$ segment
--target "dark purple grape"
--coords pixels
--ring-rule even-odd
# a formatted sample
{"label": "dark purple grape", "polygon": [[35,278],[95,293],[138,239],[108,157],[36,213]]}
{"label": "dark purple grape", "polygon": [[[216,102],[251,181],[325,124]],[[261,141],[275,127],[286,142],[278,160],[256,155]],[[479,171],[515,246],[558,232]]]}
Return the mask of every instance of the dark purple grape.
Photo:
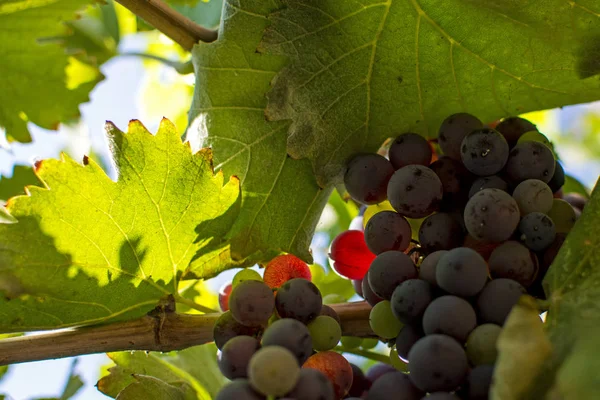
{"label": "dark purple grape", "polygon": [[490,388],[491,387],[494,370],[494,365],[480,365],[472,369],[468,374],[465,387],[463,391],[466,393],[466,400],[488,400]]}
{"label": "dark purple grape", "polygon": [[473,131],[466,135],[461,144],[461,158],[467,170],[478,176],[487,176],[495,174],[501,171],[505,165],[509,154],[509,147],[507,142],[503,136],[496,130],[489,128],[481,128]]}
{"label": "dark purple grape", "polygon": [[419,165],[410,165],[400,169],[395,172],[389,182],[387,192],[389,201],[394,209],[404,216],[411,218],[422,218],[437,210],[443,197],[443,187],[441,182],[437,175],[429,168]]}
{"label": "dark purple grape", "polygon": [[515,280],[525,287],[530,286],[536,280],[538,269],[538,264],[536,255],[527,248],[518,242],[514,241],[507,241],[494,249],[488,261],[490,272],[492,278],[506,278]]}
{"label": "dark purple grape", "polygon": [[407,255],[398,251],[389,251],[379,254],[372,263],[367,274],[369,285],[375,294],[380,297],[387,300],[391,299],[392,293],[397,286],[406,280],[416,278],[417,276],[417,270],[411,258]]}
{"label": "dark purple grape", "polygon": [[283,318],[272,323],[265,331],[262,338],[262,345],[266,347],[274,345],[284,347],[293,353],[297,358],[300,366],[312,355],[312,340],[308,328],[302,323],[294,319],[288,318]]}
{"label": "dark purple grape", "polygon": [[379,363],[374,365],[367,370],[366,377],[373,383],[381,377],[386,374],[390,372],[394,372],[398,371],[395,368],[388,364]]}
{"label": "dark purple grape", "polygon": [[547,183],[551,180],[555,170],[555,159],[551,150],[543,143],[531,141],[527,141],[516,145],[510,152],[505,171],[509,180],[515,185],[527,179],[537,179]]}
{"label": "dark purple grape", "polygon": [[541,259],[540,268],[540,272],[538,273],[538,277],[543,277],[548,269],[550,267],[563,244],[566,239],[567,234],[561,233],[557,233],[554,240],[551,245],[546,248],[543,253]]}
{"label": "dark purple grape", "polygon": [[519,117],[508,117],[503,120],[496,126],[496,130],[502,134],[505,138],[511,148],[516,145],[519,138],[525,133],[531,131],[537,131],[536,126],[527,120]]}
{"label": "dark purple grape", "polygon": [[425,253],[429,253],[440,250],[448,250],[462,245],[465,235],[462,226],[454,215],[447,213],[440,212],[428,216],[421,224],[419,231],[419,243]]}
{"label": "dark purple grape", "polygon": [[326,376],[319,370],[311,368],[301,368],[298,381],[294,389],[286,395],[291,399],[296,400],[335,400],[335,392],[332,384]]}
{"label": "dark purple grape", "polygon": [[467,193],[473,179],[473,175],[465,168],[461,162],[445,156],[432,163],[429,167],[439,178],[442,184],[443,190],[442,208],[447,209],[452,209],[463,206],[466,202],[468,198]]}
{"label": "dark purple grape", "polygon": [[556,235],[556,231],[554,223],[550,217],[540,212],[533,212],[524,216],[519,223],[518,228],[520,235],[520,240],[530,249],[534,251],[542,251],[552,244]]}
{"label": "dark purple grape", "polygon": [[365,228],[364,235],[367,246],[372,253],[377,254],[392,250],[403,251],[407,249],[410,243],[411,237],[411,227],[407,220],[401,215],[393,211],[381,211],[372,216],[369,220]]}
{"label": "dark purple grape", "polygon": [[395,340],[396,350],[399,356],[405,361],[408,359],[408,354],[413,345],[424,336],[424,332],[422,331],[421,327],[413,325],[405,325],[401,330]]}
{"label": "dark purple grape", "polygon": [[553,175],[548,184],[553,193],[557,193],[561,189],[565,183],[565,173],[563,168],[561,164],[556,160],[555,166],[555,170]]}
{"label": "dark purple grape", "polygon": [[440,259],[443,255],[447,253],[447,250],[440,250],[432,253],[426,256],[423,260],[420,266],[419,271],[419,278],[428,282],[434,287],[438,286],[436,277],[436,273],[437,265]]}
{"label": "dark purple grape", "polygon": [[247,379],[236,379],[223,387],[218,393],[215,400],[263,400],[266,398],[254,390]]}
{"label": "dark purple grape", "polygon": [[458,161],[461,161],[461,154],[460,149],[464,137],[472,131],[483,127],[483,123],[474,116],[466,113],[457,113],[446,118],[442,123],[439,129],[438,136],[438,142],[443,154]]}
{"label": "dark purple grape", "polygon": [[319,315],[322,307],[322,297],[317,287],[311,282],[305,279],[299,278],[295,278],[286,282],[277,292],[275,299],[276,308],[279,315],[283,318],[292,318],[300,321],[306,324]]}
{"label": "dark purple grape", "polygon": [[353,378],[352,385],[348,393],[348,396],[356,396],[361,397],[371,386],[371,381],[365,377],[364,373],[360,367],[352,363],[350,363],[352,370],[353,374]]}
{"label": "dark purple grape", "polygon": [[387,400],[396,398],[406,400],[418,400],[422,397],[424,393],[416,387],[410,379],[408,374],[403,373],[399,371],[395,371],[386,374],[382,376],[374,382],[367,394],[366,400]]}
{"label": "dark purple grape", "polygon": [[452,391],[458,387],[465,379],[468,371],[468,362],[463,346],[450,336],[438,334],[432,334],[421,339],[413,346],[408,355],[409,361],[408,365],[410,373],[408,376],[415,385],[424,392]]}
{"label": "dark purple grape", "polygon": [[431,163],[432,151],[430,146],[426,139],[415,133],[405,133],[398,136],[391,145],[389,151],[389,158],[391,163],[396,170],[408,165],[417,164],[427,166]]}
{"label": "dark purple grape", "polygon": [[470,235],[474,238],[480,241],[493,242],[503,242],[510,238],[518,226],[520,217],[520,212],[516,201],[507,193],[498,189],[483,189],[471,198],[468,202],[465,208],[464,217],[466,227]]}
{"label": "dark purple grape", "polygon": [[527,179],[517,185],[512,195],[519,207],[522,216],[534,212],[548,213],[552,207],[553,203],[553,192],[547,184],[537,179]]}
{"label": "dark purple grape", "polygon": [[477,298],[477,307],[480,318],[482,322],[487,322],[496,324],[502,326],[506,319],[512,308],[518,301],[521,296],[527,292],[522,285],[515,281],[510,279],[500,278],[488,282]]}
{"label": "dark purple grape", "polygon": [[571,193],[566,193],[563,197],[564,200],[580,211],[583,211],[587,203],[588,199],[579,193],[573,192]]}
{"label": "dark purple grape", "polygon": [[457,247],[442,256],[438,262],[436,270],[436,280],[439,286],[448,293],[463,297],[469,297],[474,296],[482,290],[488,278],[488,270],[487,265],[483,257],[474,250],[466,247]]}
{"label": "dark purple grape", "polygon": [[218,365],[221,372],[225,377],[231,380],[238,378],[247,378],[247,368],[251,357],[260,347],[260,343],[256,338],[242,335],[243,336],[237,336],[229,340],[224,346],[218,357]]}
{"label": "dark purple grape", "polygon": [[431,287],[429,283],[420,279],[408,279],[395,288],[390,300],[392,311],[396,317],[404,324],[414,323],[420,320],[427,307],[433,299],[433,295]]}
{"label": "dark purple grape", "polygon": [[218,349],[222,350],[224,345],[232,338],[237,336],[244,335],[255,337],[259,336],[262,331],[262,327],[250,327],[243,325],[236,321],[231,312],[232,311],[227,311],[218,318],[213,329],[213,336]]}
{"label": "dark purple grape", "polygon": [[388,182],[394,171],[392,164],[383,156],[376,154],[361,154],[356,156],[349,162],[344,178],[344,183],[348,192],[353,199],[365,204],[374,204],[382,202],[386,199]]}
{"label": "dark purple grape", "polygon": [[469,302],[457,296],[446,295],[438,298],[431,302],[424,313],[423,320],[423,328],[426,335],[434,334],[438,333],[447,335],[452,337],[461,343],[465,343],[469,334],[477,325],[477,317],[475,311]]}
{"label": "dark purple grape", "polygon": [[506,181],[496,175],[491,175],[493,176],[481,177],[476,179],[471,186],[469,193],[469,198],[473,197],[475,194],[484,189],[498,189],[503,191],[508,192],[508,185]]}
{"label": "dark purple grape", "polygon": [[452,393],[446,392],[434,392],[436,393],[432,393],[427,396],[424,397],[420,400],[461,400],[458,396]]}
{"label": "dark purple grape", "polygon": [[261,281],[251,280],[240,282],[240,283],[234,287],[229,299],[229,304],[230,310],[234,318],[239,322],[248,326],[265,326],[273,313],[275,304],[271,288]]}
{"label": "dark purple grape", "polygon": [[362,284],[361,284],[365,300],[372,306],[374,306],[378,303],[384,299],[380,297],[374,292],[369,284],[368,279],[368,275],[366,275],[362,280]]}
{"label": "dark purple grape", "polygon": [[321,311],[319,315],[327,316],[331,317],[336,320],[337,323],[341,325],[341,320],[338,314],[334,309],[327,305],[322,305]]}

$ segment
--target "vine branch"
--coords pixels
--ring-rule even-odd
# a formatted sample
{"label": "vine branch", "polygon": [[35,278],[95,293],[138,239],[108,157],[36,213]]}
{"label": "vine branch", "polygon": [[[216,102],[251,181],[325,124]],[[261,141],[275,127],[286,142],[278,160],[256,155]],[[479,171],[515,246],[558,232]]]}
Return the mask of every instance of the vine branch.
{"label": "vine branch", "polygon": [[215,41],[217,38],[217,31],[207,29],[197,24],[188,18],[171,8],[161,0],[116,0],[122,5],[160,31],[180,45],[186,50],[191,51],[194,45],[200,41],[208,43]]}
{"label": "vine branch", "polygon": [[[221,314],[217,313],[199,315],[185,314],[177,314],[167,306],[158,311],[154,310],[147,315],[134,320],[103,325],[76,328],[4,339],[0,341],[0,365],[4,365],[27,362],[60,358],[89,354],[135,350],[164,352],[183,349],[213,341],[213,326]],[[369,315],[371,307],[365,301],[330,305],[340,316],[343,335],[349,336],[366,337],[374,336],[369,324]]]}

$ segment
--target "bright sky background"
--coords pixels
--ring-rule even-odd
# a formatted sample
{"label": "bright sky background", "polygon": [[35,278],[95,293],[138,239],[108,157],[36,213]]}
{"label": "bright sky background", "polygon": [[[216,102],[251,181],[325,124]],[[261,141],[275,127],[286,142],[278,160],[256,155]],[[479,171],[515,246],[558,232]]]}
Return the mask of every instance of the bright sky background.
{"label": "bright sky background", "polygon": [[[143,117],[143,122],[150,131],[154,133],[163,115],[150,115],[142,110],[143,95],[141,91],[141,85],[144,79],[144,68],[141,60],[130,57],[116,57],[101,68],[107,78],[91,93],[91,102],[81,106],[82,122],[78,128],[63,128],[58,133],[45,131],[34,126],[31,127],[34,140],[32,144],[21,145],[15,143],[10,153],[0,149],[0,175],[11,176],[13,164],[31,164],[35,159],[56,158],[68,143],[70,154],[78,160],[92,147],[97,154],[104,156],[108,162],[108,149],[103,128],[105,120],[113,121],[120,129],[126,129],[129,119]],[[0,383],[0,393],[6,393],[16,400],[26,400],[35,397],[58,396],[63,389],[72,359],[37,362],[12,366],[6,376]],[[548,113],[534,115],[541,131],[547,134],[551,140],[558,135],[576,130],[578,125],[574,121],[592,110],[600,115],[600,102],[591,105],[568,107]],[[592,187],[600,173],[600,160],[588,160],[575,150],[559,148],[566,172],[578,178],[589,187]],[[78,400],[88,400],[107,399],[94,386],[99,377],[100,367],[108,362],[106,355],[81,356],[77,369],[87,385],[73,399]],[[144,40],[138,37],[127,37],[121,43],[121,51],[143,51],[145,47]],[[236,271],[226,271],[210,286],[217,289],[222,283],[231,279]],[[317,237],[320,248],[324,248],[326,239],[322,235]],[[322,263],[326,262],[322,255],[316,261]],[[174,73],[165,66],[165,73]],[[172,118],[176,116],[164,115]]]}

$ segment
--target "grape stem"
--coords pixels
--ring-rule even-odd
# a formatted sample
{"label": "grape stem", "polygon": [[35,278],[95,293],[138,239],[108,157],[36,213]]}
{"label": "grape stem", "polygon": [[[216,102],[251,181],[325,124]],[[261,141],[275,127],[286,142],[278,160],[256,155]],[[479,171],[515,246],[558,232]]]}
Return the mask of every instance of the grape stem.
{"label": "grape stem", "polygon": [[174,297],[176,303],[179,303],[206,314],[213,313],[218,313],[218,311],[202,305],[197,303],[182,296],[178,294],[175,294]]}
{"label": "grape stem", "polygon": [[[213,326],[222,313],[217,313],[178,295],[164,299],[158,307],[140,318],[128,321],[66,329],[0,340],[0,365],[6,365],[27,362],[60,358],[89,354],[134,350],[163,352],[179,350],[213,341]],[[375,337],[369,325],[369,314],[371,307],[365,301],[329,305],[339,314],[343,336]],[[175,303],[185,304],[207,314],[183,314],[175,312]]]}
{"label": "grape stem", "polygon": [[336,346],[334,349],[335,351],[353,354],[359,356],[376,361],[392,365],[389,356],[384,354],[373,352],[368,350],[358,349],[348,349],[342,346]]}
{"label": "grape stem", "polygon": [[122,5],[157,29],[177,43],[186,50],[191,51],[195,44],[202,42],[210,43],[216,40],[218,35],[217,31],[207,29],[197,24],[188,18],[171,8],[161,0],[116,0]]}
{"label": "grape stem", "polygon": [[191,60],[186,62],[181,62],[167,59],[162,57],[147,53],[139,52],[127,52],[123,53],[120,53],[119,56],[132,57],[136,57],[143,58],[160,62],[174,69],[180,74],[184,75],[189,74],[194,72],[193,66]]}

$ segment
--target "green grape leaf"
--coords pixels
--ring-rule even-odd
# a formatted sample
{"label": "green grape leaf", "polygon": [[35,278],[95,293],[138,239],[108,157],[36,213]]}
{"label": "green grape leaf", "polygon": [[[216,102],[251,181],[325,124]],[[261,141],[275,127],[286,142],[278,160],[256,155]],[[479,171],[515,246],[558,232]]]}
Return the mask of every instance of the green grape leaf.
{"label": "green grape leaf", "polygon": [[341,299],[343,298],[342,302],[346,301],[356,294],[351,281],[340,276],[330,269],[325,270],[321,265],[315,264],[310,266],[310,269],[312,277],[312,281],[318,288],[324,298],[327,296],[336,295]]}
{"label": "green grape leaf", "polygon": [[553,0],[542,2],[505,0],[497,1],[459,0],[371,0],[351,2],[343,0],[284,0],[282,9],[270,15],[271,26],[267,30],[259,51],[289,57],[290,63],[275,79],[266,114],[271,121],[293,120],[288,135],[288,152],[293,158],[310,158],[321,186],[338,179],[349,157],[360,151],[376,151],[387,138],[409,131],[433,137],[443,119],[452,113],[468,111],[488,123],[504,116],[600,99],[600,66],[598,52],[600,41],[600,9],[598,2]]}
{"label": "green grape leaf", "polygon": [[88,94],[97,83],[103,78],[98,69],[83,63],[72,57],[68,56],[63,48],[53,43],[43,43],[46,39],[64,34],[64,26],[60,23],[74,18],[76,11],[88,3],[84,0],[14,0],[0,4],[0,24],[3,28],[0,33],[0,74],[4,83],[0,86],[0,98],[4,99],[0,108],[0,126],[4,128],[8,140],[26,142],[31,140],[27,125],[28,121],[47,129],[56,129],[59,123],[79,116],[78,104],[88,101]]}
{"label": "green grape leaf", "polygon": [[203,0],[169,0],[173,8],[196,23],[204,27],[210,28],[214,28],[218,26],[220,21],[222,6],[223,8],[223,0],[211,0],[207,1]]}
{"label": "green grape leaf", "polygon": [[565,183],[562,188],[563,193],[577,193],[583,196],[588,199],[590,198],[589,192],[583,184],[575,178],[569,175],[565,175]]}
{"label": "green grape leaf", "polygon": [[598,339],[600,331],[597,327],[587,332],[582,333],[581,338],[575,343],[574,347],[560,368],[557,374],[557,381],[554,389],[557,396],[553,398],[559,398],[563,400],[595,400],[600,398],[600,381],[597,373],[591,372],[600,370],[600,353],[598,350]]}
{"label": "green grape leaf", "polygon": [[[0,313],[0,332],[39,330],[128,319],[142,315],[150,310],[167,294],[177,294],[179,283],[186,273],[191,261],[199,253],[225,251],[222,236],[231,226],[239,210],[240,192],[238,179],[234,177],[225,184],[222,171],[213,175],[211,152],[206,149],[193,154],[188,144],[183,144],[173,124],[163,119],[156,136],[151,135],[139,121],[131,121],[127,135],[108,122],[107,129],[119,175],[118,182],[111,181],[97,164],[86,158],[83,166],[64,156],[59,160],[47,160],[38,165],[37,173],[45,188],[29,187],[30,196],[13,197],[6,208],[19,223],[0,224]],[[213,276],[221,270],[205,267],[194,272],[204,278]]]}
{"label": "green grape leaf", "polygon": [[5,177],[0,177],[0,203],[3,199],[5,201],[14,196],[21,195],[25,193],[24,187],[31,185],[41,186],[41,183],[35,174],[33,168],[22,165],[18,165],[13,168],[13,175],[9,178]]}
{"label": "green grape leaf", "polygon": [[196,399],[191,389],[186,384],[177,386],[168,384],[161,380],[153,377],[142,375],[133,375],[134,382],[129,385],[120,392],[116,398],[118,400],[145,400],[149,399],[164,400],[192,400]]}
{"label": "green grape leaf", "polygon": [[539,316],[539,311],[534,299],[528,296],[523,296],[517,305],[513,308],[504,325],[497,344],[499,355],[495,365],[493,384],[491,390],[491,400],[516,400],[528,398],[543,398],[538,396],[532,397],[531,393],[539,376],[543,376],[544,368],[552,353],[552,346],[544,330],[544,325]]}
{"label": "green grape leaf", "polygon": [[193,390],[197,399],[212,399],[227,381],[220,372],[216,362],[216,356],[217,350],[215,344],[211,343],[205,345],[192,347],[181,351],[164,354],[157,353],[133,352],[108,353],[108,355],[116,365],[109,369],[109,374],[100,379],[96,386],[102,393],[114,398],[124,389],[135,382],[133,374],[141,374],[150,376],[172,385],[184,383]]}
{"label": "green grape leaf", "polygon": [[62,394],[59,399],[62,400],[67,400],[76,395],[79,390],[85,385],[82,379],[76,372],[76,368],[78,360],[76,357],[71,364],[69,375],[68,379]]}
{"label": "green grape leaf", "polygon": [[[331,192],[331,187],[323,189],[317,186],[309,160],[295,160],[287,156],[286,148],[288,123],[284,122],[270,123],[265,120],[264,111],[267,104],[265,94],[270,86],[270,82],[285,62],[284,58],[258,54],[256,50],[268,21],[265,17],[281,5],[276,1],[255,0],[242,2],[230,0],[225,2],[218,40],[214,43],[197,45],[192,52],[196,75],[196,83],[187,137],[195,148],[210,146],[214,152],[216,169],[239,177],[242,183],[242,204],[239,216],[227,237],[230,243],[230,255],[218,257],[222,264],[250,265],[257,261],[267,261],[280,252],[291,252],[307,261],[312,261],[308,250],[318,218]],[[193,265],[202,265],[205,261],[198,258]]]}
{"label": "green grape leaf", "polygon": [[[580,386],[598,379],[594,369],[586,368],[578,379],[565,386],[564,378],[580,372],[574,360],[589,360],[589,357],[600,357],[597,346],[597,335],[592,335],[593,341],[587,336],[596,331],[600,323],[600,270],[598,266],[600,262],[600,237],[598,233],[598,221],[600,221],[600,187],[597,186],[580,217],[571,231],[544,279],[543,283],[549,305],[549,310],[546,322],[547,330],[554,349],[554,370],[560,368],[558,387],[568,387],[576,393],[586,393],[587,386]],[[562,398],[576,398],[569,395]],[[596,386],[593,390],[598,390]]]}

